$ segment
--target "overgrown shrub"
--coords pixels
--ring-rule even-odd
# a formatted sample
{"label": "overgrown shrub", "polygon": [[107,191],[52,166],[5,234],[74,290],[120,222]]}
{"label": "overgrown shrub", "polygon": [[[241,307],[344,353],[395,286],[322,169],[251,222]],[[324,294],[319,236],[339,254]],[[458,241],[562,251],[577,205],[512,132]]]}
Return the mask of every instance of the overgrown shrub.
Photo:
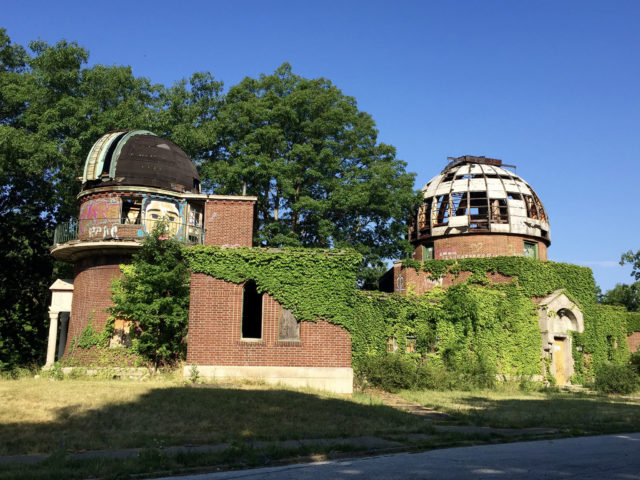
{"label": "overgrown shrub", "polygon": [[416,362],[411,358],[403,355],[395,354],[388,354],[378,357],[370,357],[363,363],[361,372],[364,376],[369,384],[373,386],[393,393],[403,389],[407,389],[411,388],[415,385],[416,375]]}
{"label": "overgrown shrub", "polygon": [[440,362],[436,360],[428,359],[417,369],[415,388],[419,389],[436,390],[451,390],[456,388],[457,382],[457,375],[449,370]]}
{"label": "overgrown shrub", "polygon": [[594,387],[598,391],[604,393],[611,393],[628,394],[633,392],[640,388],[640,379],[636,373],[629,366],[613,365],[603,365],[596,375]]}
{"label": "overgrown shrub", "polygon": [[632,354],[630,358],[630,365],[632,369],[636,374],[640,375],[640,350]]}

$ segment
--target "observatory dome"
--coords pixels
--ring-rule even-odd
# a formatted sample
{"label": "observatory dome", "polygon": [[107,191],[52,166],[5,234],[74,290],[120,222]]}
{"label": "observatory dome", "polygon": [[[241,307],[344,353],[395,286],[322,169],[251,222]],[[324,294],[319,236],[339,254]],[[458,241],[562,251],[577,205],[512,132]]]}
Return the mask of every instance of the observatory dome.
{"label": "observatory dome", "polygon": [[194,164],[185,153],[175,144],[148,131],[142,130],[120,131],[106,133],[94,144],[86,159],[82,180],[82,191],[100,187],[134,186],[149,187],[183,193],[187,192],[200,193],[200,179]]}
{"label": "observatory dome", "polygon": [[536,192],[520,177],[513,172],[506,169],[501,160],[470,156],[462,156],[451,160],[441,173],[428,182],[422,190],[424,201],[419,209],[416,221],[412,229],[411,238],[415,245],[447,237],[475,235],[509,234],[542,242],[546,246],[550,246],[550,237],[548,216]]}

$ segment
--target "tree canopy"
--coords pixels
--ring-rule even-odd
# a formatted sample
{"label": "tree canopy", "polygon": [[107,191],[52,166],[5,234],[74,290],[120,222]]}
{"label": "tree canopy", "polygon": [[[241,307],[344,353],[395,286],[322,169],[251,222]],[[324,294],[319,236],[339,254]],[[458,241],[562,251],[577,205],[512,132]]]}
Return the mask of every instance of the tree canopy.
{"label": "tree canopy", "polygon": [[406,163],[396,158],[394,147],[378,142],[375,124],[370,115],[359,110],[354,98],[345,95],[327,79],[307,79],[294,74],[290,65],[285,63],[270,75],[261,75],[258,79],[246,78],[228,91],[217,115],[219,143],[211,156],[200,156],[203,183],[217,193],[238,194],[245,192],[258,197],[258,225],[256,242],[266,246],[306,246],[324,248],[354,248],[365,257],[360,279],[370,283],[375,276],[370,273],[380,269],[383,258],[399,257],[409,245],[404,238],[405,222],[418,198],[413,190],[414,175],[405,171]]}
{"label": "tree canopy", "polygon": [[632,265],[632,271],[631,276],[633,276],[637,282],[640,280],[640,250],[634,253],[631,249],[621,255],[620,265],[624,265],[628,263]]}
{"label": "tree canopy", "polygon": [[41,360],[45,347],[49,286],[55,278],[73,276],[68,265],[56,264],[48,253],[55,225],[77,214],[76,198],[85,158],[93,143],[105,132],[121,128],[150,130],[175,142],[197,163],[205,186],[220,194],[250,194],[258,196],[257,244],[273,246],[291,245],[357,249],[365,258],[360,276],[364,285],[372,285],[383,268],[383,259],[397,257],[407,248],[404,222],[418,196],[413,189],[414,175],[405,171],[405,163],[397,159],[394,147],[378,142],[374,120],[358,109],[355,99],[345,95],[328,80],[301,78],[285,63],[272,74],[244,80],[224,93],[222,83],[206,72],[195,73],[170,87],[153,84],[147,79],[134,76],[129,66],[88,65],[89,52],[75,43],[62,41],[52,46],[40,40],[25,47],[12,43],[5,30],[0,28],[0,217],[3,227],[0,246],[0,369]]}

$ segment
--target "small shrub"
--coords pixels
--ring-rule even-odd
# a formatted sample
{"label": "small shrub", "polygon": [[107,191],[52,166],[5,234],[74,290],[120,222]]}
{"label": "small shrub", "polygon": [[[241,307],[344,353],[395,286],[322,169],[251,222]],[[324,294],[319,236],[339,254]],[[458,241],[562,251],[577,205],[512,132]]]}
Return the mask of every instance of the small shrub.
{"label": "small shrub", "polygon": [[441,363],[427,359],[417,370],[415,387],[419,389],[440,390],[450,390],[454,389],[457,383],[457,375],[449,370]]}
{"label": "small shrub", "polygon": [[197,364],[193,364],[190,366],[189,373],[189,381],[194,384],[199,382],[200,380],[200,375]]}
{"label": "small shrub", "polygon": [[636,374],[640,375],[640,350],[637,351],[631,355],[630,360],[630,365],[632,369]]}
{"label": "small shrub", "polygon": [[399,354],[388,354],[381,357],[371,357],[365,361],[362,367],[362,372],[367,381],[373,386],[394,393],[403,389],[408,389],[414,386],[416,379],[416,366],[415,361],[410,358]]}
{"label": "small shrub", "polygon": [[606,365],[601,367],[599,371],[596,375],[594,387],[598,391],[604,393],[611,393],[628,394],[633,392],[640,387],[640,379],[636,373],[628,366],[614,365]]}

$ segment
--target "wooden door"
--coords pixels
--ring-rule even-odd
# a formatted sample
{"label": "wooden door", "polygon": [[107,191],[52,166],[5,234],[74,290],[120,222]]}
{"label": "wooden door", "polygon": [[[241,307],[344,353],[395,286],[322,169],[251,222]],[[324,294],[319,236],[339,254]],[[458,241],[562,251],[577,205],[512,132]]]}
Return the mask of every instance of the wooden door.
{"label": "wooden door", "polygon": [[555,378],[558,385],[565,385],[566,381],[565,373],[564,356],[564,351],[565,339],[555,338],[554,341],[554,347],[553,351],[555,366]]}

